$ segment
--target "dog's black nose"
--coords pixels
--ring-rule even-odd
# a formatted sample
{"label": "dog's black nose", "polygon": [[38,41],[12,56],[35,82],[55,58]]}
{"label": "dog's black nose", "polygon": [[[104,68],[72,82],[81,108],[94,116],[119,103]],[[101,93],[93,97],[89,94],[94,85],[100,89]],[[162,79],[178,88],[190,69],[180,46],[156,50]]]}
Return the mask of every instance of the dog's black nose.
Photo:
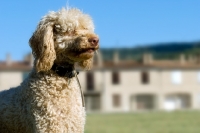
{"label": "dog's black nose", "polygon": [[97,46],[99,41],[99,38],[97,37],[92,37],[87,40],[93,45],[91,46]]}

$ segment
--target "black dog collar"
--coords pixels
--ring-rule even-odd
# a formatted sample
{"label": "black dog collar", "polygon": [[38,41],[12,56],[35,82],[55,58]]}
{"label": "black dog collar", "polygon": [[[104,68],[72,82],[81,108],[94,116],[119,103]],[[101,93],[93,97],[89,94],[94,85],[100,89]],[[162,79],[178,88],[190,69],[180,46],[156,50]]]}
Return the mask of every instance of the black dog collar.
{"label": "black dog collar", "polygon": [[63,77],[72,78],[76,76],[76,74],[80,74],[79,73],[78,71],[77,73],[73,65],[69,65],[65,66],[54,64],[51,69],[51,70],[55,71],[55,73],[59,75],[61,77]]}
{"label": "black dog collar", "polygon": [[[85,107],[84,97],[83,93],[81,89],[81,86],[79,80],[77,76],[77,75],[80,73],[76,71],[73,65],[63,65],[65,66],[54,64],[51,69],[51,70],[55,71],[55,74],[56,72],[59,76],[64,77],[71,78],[75,77],[78,83],[81,95],[82,101],[82,106]],[[70,79],[69,80],[70,82]]]}

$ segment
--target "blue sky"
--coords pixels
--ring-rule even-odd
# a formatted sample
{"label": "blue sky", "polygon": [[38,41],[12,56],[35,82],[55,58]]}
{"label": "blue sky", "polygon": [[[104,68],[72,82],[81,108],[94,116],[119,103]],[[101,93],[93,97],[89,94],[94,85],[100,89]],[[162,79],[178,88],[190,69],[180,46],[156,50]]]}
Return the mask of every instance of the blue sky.
{"label": "blue sky", "polygon": [[114,0],[100,0],[98,1],[92,0],[34,0],[30,1],[26,0],[1,0],[0,5],[0,60],[5,60],[6,54],[10,52],[12,60],[22,60],[24,55],[31,52],[28,41],[35,29],[41,17],[48,13],[50,11],[57,11],[68,4],[69,6],[81,9],[82,11],[91,15],[94,21],[96,29],[95,30],[100,37],[100,43],[102,48],[115,47],[130,47],[146,45],[161,42],[187,42],[200,40],[200,0],[120,0],[122,1]]}

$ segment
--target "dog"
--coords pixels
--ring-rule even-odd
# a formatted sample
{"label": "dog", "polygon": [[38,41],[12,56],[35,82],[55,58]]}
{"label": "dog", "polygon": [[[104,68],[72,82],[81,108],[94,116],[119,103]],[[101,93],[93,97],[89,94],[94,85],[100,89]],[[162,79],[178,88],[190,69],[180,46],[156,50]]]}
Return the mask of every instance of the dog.
{"label": "dog", "polygon": [[99,48],[99,37],[94,32],[94,25],[90,16],[75,8],[64,8],[56,12],[52,11],[41,19],[35,31],[29,41],[30,46],[32,49],[32,53],[34,57],[34,61],[33,68],[28,77],[22,82],[20,86],[6,90],[0,93],[0,133],[84,133],[85,117],[85,111],[83,97],[81,98],[80,86],[77,77],[76,66],[79,66],[88,71],[92,67],[94,54]]}

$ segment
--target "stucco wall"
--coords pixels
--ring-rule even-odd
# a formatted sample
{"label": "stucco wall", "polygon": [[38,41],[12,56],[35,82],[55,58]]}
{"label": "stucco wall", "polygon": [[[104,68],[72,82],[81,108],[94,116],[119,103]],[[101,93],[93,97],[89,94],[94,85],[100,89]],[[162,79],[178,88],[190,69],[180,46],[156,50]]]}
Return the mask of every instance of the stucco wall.
{"label": "stucco wall", "polygon": [[[172,81],[171,77],[173,70],[163,70],[149,69],[150,77],[150,83],[148,84],[142,84],[141,81],[140,77],[141,73],[142,70],[136,69],[137,70],[132,69],[134,70],[128,70],[120,71],[120,84],[112,84],[112,72],[110,71],[105,71],[104,82],[105,89],[104,96],[103,98],[106,99],[104,103],[104,111],[112,112],[113,111],[130,111],[131,104],[131,100],[130,100],[132,96],[140,94],[150,94],[155,95],[155,102],[157,109],[164,109],[163,105],[168,94],[174,94],[185,93],[191,95],[191,108],[196,109],[200,108],[199,100],[197,100],[199,96],[200,92],[200,84],[197,79],[198,79],[197,72],[196,70],[181,70],[182,76],[182,80],[181,84],[173,84]],[[115,95],[113,94],[117,94],[121,95],[121,106],[119,107],[113,107],[112,102],[112,95]]]}
{"label": "stucco wall", "polygon": [[22,81],[23,77],[22,79],[22,72],[0,72],[0,90],[10,89],[8,88],[13,87],[19,86]]}

